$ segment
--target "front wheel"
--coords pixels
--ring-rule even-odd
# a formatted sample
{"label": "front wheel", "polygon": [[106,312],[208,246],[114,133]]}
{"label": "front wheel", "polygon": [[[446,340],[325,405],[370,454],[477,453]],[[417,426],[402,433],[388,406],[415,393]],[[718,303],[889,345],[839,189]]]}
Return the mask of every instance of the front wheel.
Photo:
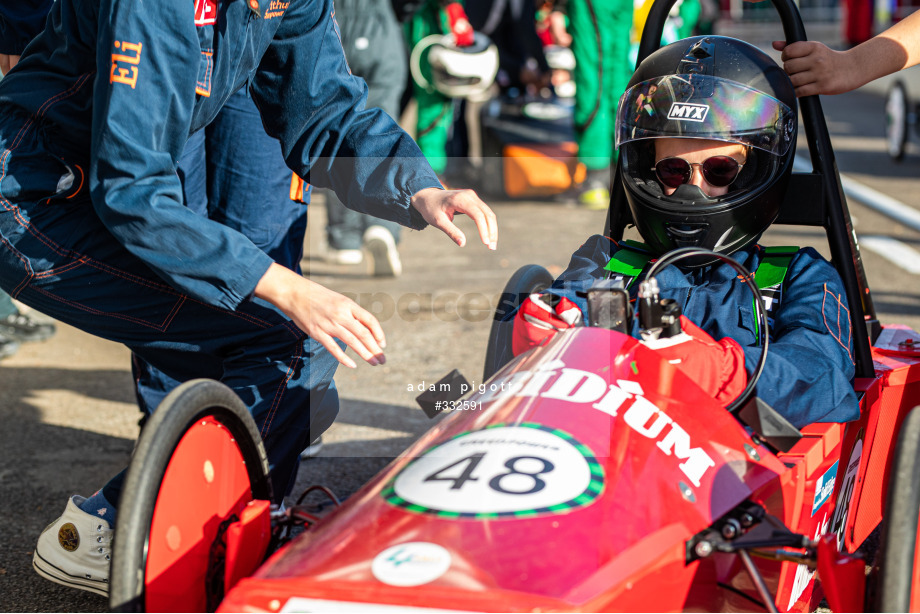
{"label": "front wheel", "polygon": [[222,598],[225,587],[226,538],[229,525],[246,515],[248,504],[261,499],[266,510],[271,496],[267,457],[257,427],[245,406],[231,389],[213,380],[193,380],[178,387],[165,398],[141,433],[125,479],[118,510],[110,575],[110,606],[114,611],[191,612],[214,611]]}
{"label": "front wheel", "polygon": [[920,520],[920,420],[920,405],[909,412],[901,427],[896,445],[889,479],[888,490],[877,568],[876,601],[872,609],[879,612],[920,612],[920,548],[918,543]]}
{"label": "front wheel", "polygon": [[530,294],[544,290],[552,284],[554,277],[544,268],[535,264],[523,266],[514,273],[504,287],[491,327],[484,364],[483,381],[486,381],[513,358],[512,349],[513,318],[518,308]]}

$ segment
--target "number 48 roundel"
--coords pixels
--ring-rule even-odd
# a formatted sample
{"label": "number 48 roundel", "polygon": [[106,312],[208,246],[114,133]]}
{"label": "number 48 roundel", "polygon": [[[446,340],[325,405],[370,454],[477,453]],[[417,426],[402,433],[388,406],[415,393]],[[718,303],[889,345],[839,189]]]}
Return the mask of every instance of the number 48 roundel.
{"label": "number 48 roundel", "polygon": [[590,503],[602,492],[604,480],[602,468],[590,450],[567,433],[541,425],[524,423],[513,425],[497,425],[478,431],[464,433],[431,449],[405,467],[384,491],[383,496],[391,503],[412,511],[454,517],[491,518],[563,513]]}

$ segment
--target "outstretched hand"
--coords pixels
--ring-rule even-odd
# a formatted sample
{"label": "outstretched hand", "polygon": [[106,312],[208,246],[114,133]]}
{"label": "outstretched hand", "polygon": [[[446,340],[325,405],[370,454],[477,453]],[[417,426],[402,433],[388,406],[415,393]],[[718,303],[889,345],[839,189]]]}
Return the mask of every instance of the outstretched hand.
{"label": "outstretched hand", "polygon": [[277,264],[272,264],[257,285],[254,295],[270,302],[280,309],[302,330],[322,345],[342,364],[353,369],[357,365],[334,340],[339,339],[371,365],[384,364],[386,360],[382,350],[386,345],[383,331],[377,319],[369,312],[350,299]]}
{"label": "outstretched hand", "polygon": [[[386,360],[383,352],[385,337],[379,322],[372,314],[350,299],[277,264],[272,264],[257,284],[254,294],[278,307],[302,330],[322,345],[343,365],[354,368],[356,364],[335,341],[339,339],[371,365],[383,364]],[[413,195],[411,203],[428,223],[440,229],[459,245],[464,246],[466,242],[464,234],[452,221],[458,212],[470,216],[476,223],[482,242],[491,249],[495,249],[497,242],[497,222],[494,212],[471,190],[444,190],[437,188],[426,188]]]}
{"label": "outstretched hand", "polygon": [[836,51],[817,41],[802,41],[789,44],[783,41],[773,41],[773,48],[782,52],[783,68],[789,75],[797,97],[801,97],[820,94],[827,95],[844,93],[859,87],[865,83],[861,78],[865,74],[856,67],[844,51]]}
{"label": "outstretched hand", "polygon": [[429,224],[443,231],[458,245],[462,247],[467,243],[464,233],[453,223],[454,214],[461,213],[470,216],[476,224],[482,242],[492,250],[496,249],[498,236],[497,220],[494,213],[476,194],[473,190],[444,190],[437,188],[426,188],[412,195],[411,204]]}

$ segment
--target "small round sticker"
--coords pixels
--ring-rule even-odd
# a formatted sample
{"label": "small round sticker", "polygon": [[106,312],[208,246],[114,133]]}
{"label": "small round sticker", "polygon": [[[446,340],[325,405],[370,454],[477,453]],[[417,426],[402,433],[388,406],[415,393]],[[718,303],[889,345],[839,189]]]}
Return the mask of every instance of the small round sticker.
{"label": "small round sticker", "polygon": [[428,583],[440,577],[450,568],[451,558],[449,551],[440,545],[427,542],[409,542],[388,548],[376,556],[372,563],[372,573],[380,581],[391,586],[416,586]]}
{"label": "small round sticker", "polygon": [[592,503],[602,493],[604,481],[603,470],[590,449],[563,431],[538,424],[525,423],[513,425],[498,424],[482,430],[463,433],[432,448],[404,468],[382,493],[389,503],[415,512],[434,514],[445,517],[479,519],[509,517],[519,518],[564,513]]}

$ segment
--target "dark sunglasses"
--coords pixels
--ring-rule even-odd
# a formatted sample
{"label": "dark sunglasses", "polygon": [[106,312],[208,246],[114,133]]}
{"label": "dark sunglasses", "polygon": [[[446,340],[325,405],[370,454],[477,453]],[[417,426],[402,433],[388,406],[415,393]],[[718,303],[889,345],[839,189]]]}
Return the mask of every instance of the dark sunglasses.
{"label": "dark sunglasses", "polygon": [[683,184],[688,183],[691,179],[693,166],[699,166],[706,181],[711,185],[717,187],[725,187],[729,185],[736,179],[744,165],[729,156],[713,156],[700,163],[692,163],[680,157],[670,157],[659,160],[653,168],[659,180],[666,186],[670,188],[676,188]]}

